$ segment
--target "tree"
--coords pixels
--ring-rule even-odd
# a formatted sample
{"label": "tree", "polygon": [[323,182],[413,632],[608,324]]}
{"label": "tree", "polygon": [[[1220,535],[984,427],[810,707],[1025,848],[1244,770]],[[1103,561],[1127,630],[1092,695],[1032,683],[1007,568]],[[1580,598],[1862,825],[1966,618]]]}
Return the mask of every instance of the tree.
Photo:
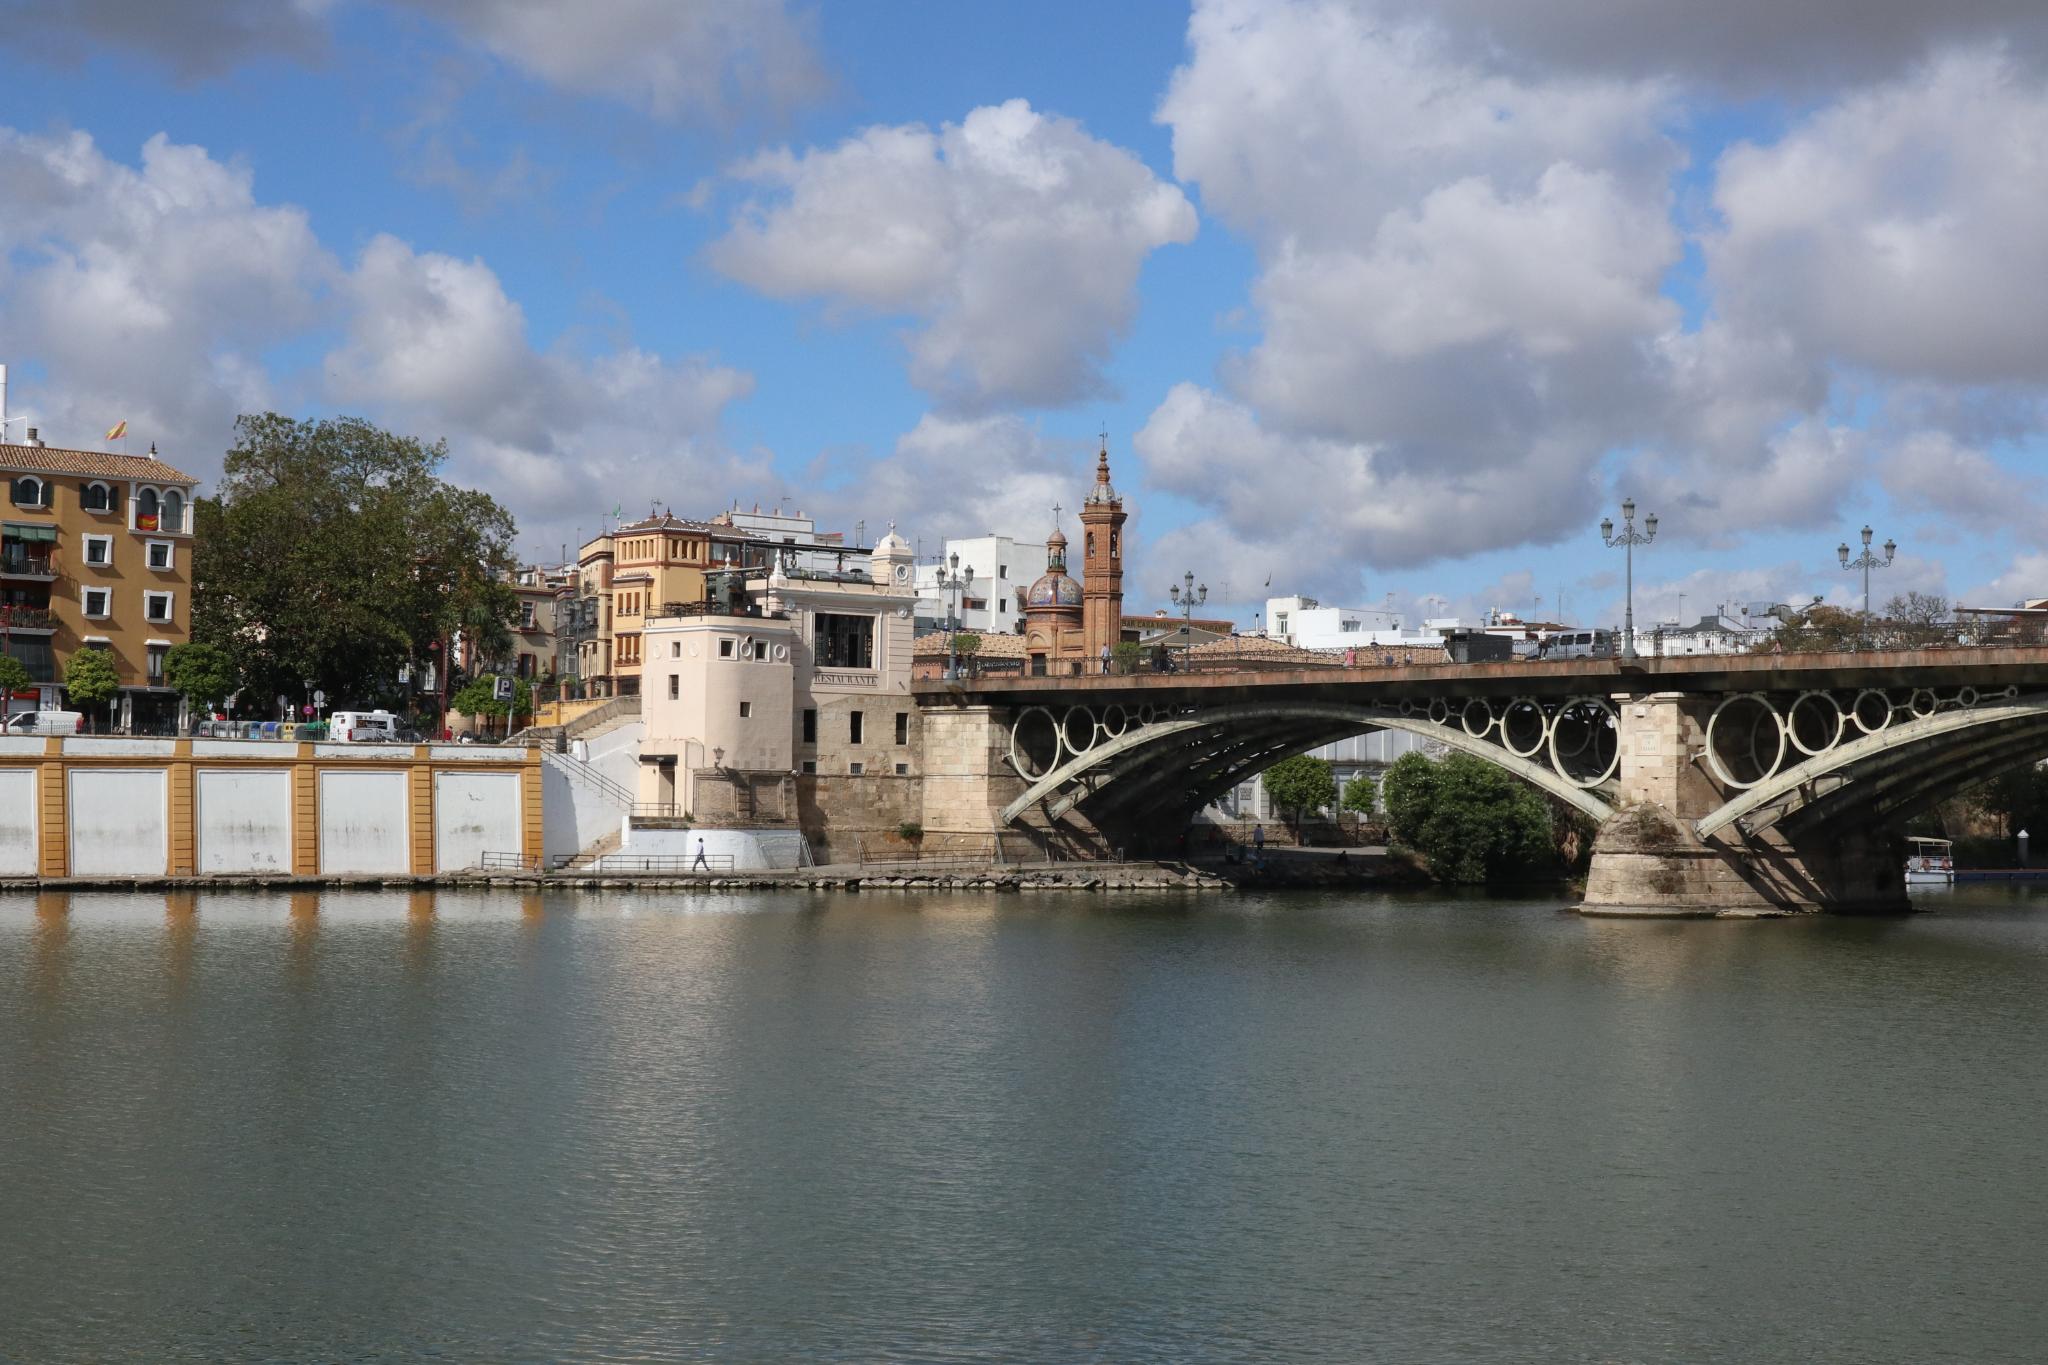
{"label": "tree", "polygon": [[1143,647],[1136,641],[1119,641],[1112,646],[1112,656],[1114,672],[1123,675],[1136,674],[1140,669],[1143,653]]}
{"label": "tree", "polygon": [[238,677],[233,661],[225,651],[206,643],[188,643],[171,648],[165,658],[165,679],[169,686],[195,707],[227,698],[238,689]]}
{"label": "tree", "polygon": [[1859,613],[1816,603],[1803,612],[1792,615],[1770,639],[1757,646],[1757,652],[1812,652],[1855,649],[1866,636],[1866,624]]}
{"label": "tree", "polygon": [[1923,648],[1939,644],[1956,642],[1956,630],[1951,604],[1944,596],[1911,591],[1890,599],[1883,608],[1884,619],[1874,627],[1879,642],[1890,647],[1907,648]]}
{"label": "tree", "polygon": [[1549,810],[1538,794],[1480,758],[1455,753],[1440,761],[1412,752],[1391,764],[1381,788],[1394,838],[1421,853],[1439,880],[1461,883],[1499,882],[1556,870]]}
{"label": "tree", "polygon": [[1308,755],[1296,755],[1282,760],[1263,772],[1262,781],[1269,798],[1284,811],[1292,812],[1292,823],[1298,839],[1300,835],[1301,819],[1306,812],[1324,809],[1335,802],[1337,795],[1332,767],[1328,761]]}
{"label": "tree", "polygon": [[75,706],[97,706],[111,702],[120,690],[118,675],[108,651],[89,647],[75,651],[66,664],[64,684],[67,695]]}
{"label": "tree", "polygon": [[0,698],[10,697],[14,692],[24,690],[35,686],[35,681],[25,665],[14,656],[0,653]]}
{"label": "tree", "polygon": [[446,443],[425,444],[352,418],[300,422],[274,413],[239,417],[236,443],[227,453],[217,496],[195,503],[195,529],[205,552],[195,562],[193,637],[228,654],[243,681],[263,693],[296,693],[309,681],[343,704],[393,699],[400,665],[421,663],[460,632],[479,647],[478,662],[503,651],[517,601],[509,583],[513,521],[488,495],[446,484],[437,476],[446,459]]}
{"label": "tree", "polygon": [[513,701],[508,703],[495,697],[496,675],[485,674],[472,679],[450,696],[448,706],[451,711],[474,717],[496,719],[531,713],[532,705],[531,689],[524,679],[515,681]]}
{"label": "tree", "polygon": [[1370,777],[1360,774],[1344,787],[1341,805],[1343,809],[1368,816],[1374,814],[1377,808],[1378,791],[1377,786]]}

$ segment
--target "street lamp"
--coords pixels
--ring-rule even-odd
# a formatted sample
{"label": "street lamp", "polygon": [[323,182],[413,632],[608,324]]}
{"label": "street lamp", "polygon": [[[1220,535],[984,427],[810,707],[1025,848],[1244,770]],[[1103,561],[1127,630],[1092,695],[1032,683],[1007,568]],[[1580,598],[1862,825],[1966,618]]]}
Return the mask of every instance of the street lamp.
{"label": "street lamp", "polygon": [[1600,527],[1604,543],[1610,548],[1619,546],[1625,549],[1625,616],[1622,658],[1632,661],[1637,658],[1633,627],[1632,590],[1632,558],[1634,546],[1651,544],[1656,532],[1659,517],[1653,513],[1646,515],[1643,532],[1637,532],[1634,525],[1636,506],[1630,497],[1622,502],[1623,529],[1619,535],[1615,534],[1613,520],[1604,517]]}
{"label": "street lamp", "polygon": [[958,657],[954,645],[960,626],[959,612],[964,593],[971,585],[975,573],[970,563],[962,574],[959,554],[955,551],[950,554],[938,577],[938,586],[942,593],[950,594],[948,605],[949,664],[946,677],[955,680],[959,673]]}
{"label": "street lamp", "polygon": [[1873,537],[1872,527],[1865,525],[1860,533],[1863,552],[1852,560],[1849,546],[1846,542],[1838,545],[1838,558],[1843,569],[1860,569],[1863,577],[1863,616],[1864,632],[1867,644],[1870,613],[1870,575],[1872,570],[1889,567],[1893,561],[1897,547],[1896,542],[1888,538],[1883,547],[1883,559],[1878,559],[1871,548]]}
{"label": "street lamp", "polygon": [[[1181,608],[1184,620],[1183,633],[1184,651],[1191,651],[1192,643],[1191,619],[1194,608],[1199,604],[1206,602],[1207,588],[1205,584],[1198,586],[1190,569],[1184,573],[1182,585],[1170,585],[1169,592],[1171,600]],[[1184,657],[1191,658],[1191,652]]]}

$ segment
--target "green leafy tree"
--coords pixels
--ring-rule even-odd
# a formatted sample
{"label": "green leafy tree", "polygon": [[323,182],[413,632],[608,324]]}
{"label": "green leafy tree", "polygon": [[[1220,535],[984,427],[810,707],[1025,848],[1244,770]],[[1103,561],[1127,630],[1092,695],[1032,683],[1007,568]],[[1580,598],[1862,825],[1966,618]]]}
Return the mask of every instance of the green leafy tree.
{"label": "green leafy tree", "polygon": [[0,654],[0,698],[10,696],[13,692],[35,687],[35,681],[26,666],[12,655]]}
{"label": "green leafy tree", "polygon": [[1119,674],[1128,675],[1138,672],[1141,665],[1143,654],[1142,646],[1136,641],[1119,641],[1112,646],[1112,657],[1114,671]]}
{"label": "green leafy tree", "polygon": [[1325,809],[1336,802],[1337,793],[1333,771],[1329,762],[1309,755],[1296,755],[1282,760],[1265,770],[1261,778],[1266,791],[1276,806],[1291,814],[1293,826],[1298,838],[1304,813]]}
{"label": "green leafy tree", "polygon": [[189,643],[170,648],[165,659],[165,679],[172,689],[194,706],[224,700],[238,689],[239,679],[232,659],[223,649],[204,643]]}
{"label": "green leafy tree", "polygon": [[120,690],[118,675],[108,651],[88,647],[73,652],[65,668],[64,685],[67,694],[72,704],[83,707],[96,707],[110,703]]}
{"label": "green leafy tree", "polygon": [[449,698],[449,710],[469,716],[503,721],[511,716],[530,715],[532,708],[532,691],[524,679],[515,681],[513,700],[509,703],[495,697],[496,675],[486,674],[468,681]]}
{"label": "green leafy tree", "polygon": [[1377,787],[1370,777],[1360,774],[1344,787],[1342,799],[1342,809],[1368,816],[1374,814],[1377,808]]}
{"label": "green leafy tree", "polygon": [[1538,794],[1480,758],[1455,753],[1440,761],[1410,752],[1390,766],[1381,788],[1394,838],[1421,853],[1439,880],[1460,883],[1499,882],[1556,872],[1556,852],[1548,808]]}
{"label": "green leafy tree", "polygon": [[193,635],[229,654],[243,682],[263,693],[296,693],[309,681],[340,703],[391,699],[400,665],[445,656],[449,640],[465,631],[484,661],[505,652],[517,601],[509,582],[513,521],[489,496],[442,481],[447,446],[389,433],[357,418],[305,421],[264,413],[238,418],[236,443],[227,453],[217,496],[195,503],[195,529],[205,552],[195,560]]}

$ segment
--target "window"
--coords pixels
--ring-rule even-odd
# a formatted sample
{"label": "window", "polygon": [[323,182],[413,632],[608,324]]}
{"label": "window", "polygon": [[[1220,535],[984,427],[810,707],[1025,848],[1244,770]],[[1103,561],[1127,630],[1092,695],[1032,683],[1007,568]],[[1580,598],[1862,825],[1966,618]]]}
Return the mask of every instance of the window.
{"label": "window", "polygon": [[908,712],[896,712],[895,717],[895,736],[894,743],[899,746],[908,745]]}
{"label": "window", "polygon": [[95,481],[85,484],[81,490],[81,505],[84,510],[92,512],[106,512],[112,509],[112,492],[107,484]]}
{"label": "window", "polygon": [[742,700],[739,704],[739,711],[740,717],[744,719],[751,717],[751,702]]}
{"label": "window", "polygon": [[1031,654],[1030,659],[1030,672],[1032,676],[1047,676],[1047,662],[1045,654]]}
{"label": "window", "polygon": [[813,744],[817,743],[818,719],[818,712],[812,708],[806,708],[802,714],[802,743]]}
{"label": "window", "polygon": [[105,588],[86,588],[81,592],[82,614],[89,618],[103,618],[109,615],[110,607],[110,590]]}
{"label": "window", "polygon": [[815,760],[802,760],[800,769],[803,774],[816,774],[817,768]]}
{"label": "window", "polygon": [[164,679],[164,665],[168,646],[150,645],[146,651],[147,680],[150,686],[162,686]]}
{"label": "window", "polygon": [[168,623],[172,618],[172,594],[168,592],[145,591],[144,596],[144,614],[146,620],[159,623]]}
{"label": "window", "polygon": [[679,700],[679,674],[670,674],[668,678],[668,699],[673,700]]}
{"label": "window", "polygon": [[862,743],[864,738],[864,714],[859,711],[851,711],[849,715],[849,739],[851,743],[858,744]]}
{"label": "window", "polygon": [[173,545],[169,541],[149,541],[146,546],[148,568],[153,570],[166,571],[174,568]]}
{"label": "window", "polygon": [[871,615],[856,615],[818,613],[813,620],[813,643],[814,663],[816,667],[867,669],[873,667],[873,645],[875,618]]}
{"label": "window", "polygon": [[671,640],[671,658],[681,658],[680,640]]}
{"label": "window", "polygon": [[[529,602],[521,603],[521,628],[527,630],[533,630],[537,624],[536,609],[535,604]],[[151,567],[158,567],[153,562]]]}
{"label": "window", "polygon": [[894,770],[896,775],[908,775],[909,769],[909,764],[900,762],[894,765]]}
{"label": "window", "polygon": [[15,506],[38,508],[45,508],[49,505],[46,495],[46,487],[42,481],[32,476],[25,475],[14,480],[12,486],[12,501]]}
{"label": "window", "polygon": [[160,529],[169,532],[182,532],[184,503],[183,494],[171,489],[162,496]]}
{"label": "window", "polygon": [[720,658],[733,658],[735,641],[723,638],[720,642]]}
{"label": "window", "polygon": [[89,566],[103,567],[111,564],[111,553],[112,539],[110,535],[88,535],[82,536],[84,561]]}
{"label": "window", "polygon": [[849,774],[854,775],[860,775],[864,773],[864,763],[856,761],[849,763],[848,770]]}
{"label": "window", "polygon": [[999,566],[998,578],[1001,580],[1007,580],[1007,565],[1003,564]]}
{"label": "window", "polygon": [[134,529],[152,531],[159,529],[160,498],[155,489],[144,488],[138,494],[135,501],[136,512]]}

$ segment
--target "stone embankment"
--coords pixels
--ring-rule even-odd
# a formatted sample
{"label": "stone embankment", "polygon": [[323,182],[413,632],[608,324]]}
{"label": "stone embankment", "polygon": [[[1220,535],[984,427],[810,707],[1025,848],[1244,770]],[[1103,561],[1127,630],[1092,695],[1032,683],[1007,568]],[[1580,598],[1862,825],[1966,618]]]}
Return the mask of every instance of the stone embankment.
{"label": "stone embankment", "polygon": [[987,891],[1010,892],[1077,891],[1232,890],[1233,882],[1211,871],[1177,863],[1090,863],[1026,867],[1007,865],[925,867],[827,866],[784,871],[630,874],[596,874],[577,872],[468,871],[427,876],[325,876],[202,875],[186,877],[79,877],[0,880],[0,891],[107,891],[465,889],[492,887],[525,890],[620,890]]}

